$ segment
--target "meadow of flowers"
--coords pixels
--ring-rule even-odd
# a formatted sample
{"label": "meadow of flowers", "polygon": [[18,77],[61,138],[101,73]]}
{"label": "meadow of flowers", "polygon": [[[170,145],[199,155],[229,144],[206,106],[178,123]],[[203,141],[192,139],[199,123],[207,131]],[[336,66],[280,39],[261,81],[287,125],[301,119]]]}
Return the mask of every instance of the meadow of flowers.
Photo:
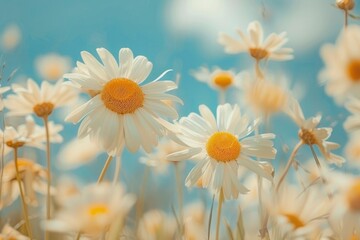
{"label": "meadow of flowers", "polygon": [[[41,79],[18,80],[16,68],[5,75],[6,64],[1,69],[0,106],[3,126],[0,131],[1,147],[0,204],[0,239],[104,239],[108,240],[123,239],[165,240],[170,239],[263,239],[328,239],[353,240],[360,239],[360,178],[353,169],[360,167],[360,31],[355,10],[355,0],[336,0],[333,5],[344,17],[343,28],[337,35],[337,42],[329,42],[318,49],[323,63],[318,75],[318,85],[341,108],[345,108],[348,114],[339,123],[348,135],[348,142],[338,142],[332,135],[334,125],[318,112],[308,114],[296,90],[285,76],[271,71],[269,64],[280,65],[296,58],[286,31],[269,33],[260,20],[248,22],[247,29],[240,28],[219,33],[217,41],[226,54],[244,57],[249,64],[249,68],[234,66],[230,69],[204,66],[187,70],[192,77],[217,94],[217,106],[213,108],[205,102],[197,107],[197,111],[180,115],[182,105],[190,104],[176,94],[182,87],[183,77],[169,69],[159,69],[156,62],[138,53],[137,49],[118,46],[116,53],[103,47],[81,51],[74,67],[69,57],[51,53],[38,56],[34,66]],[[21,40],[21,30],[11,25],[2,35],[2,48],[8,51],[15,48]],[[297,130],[291,133],[297,141],[278,139],[285,121]],[[96,181],[79,180],[68,175],[67,170],[77,168],[80,172],[93,175]],[[121,163],[135,157],[135,164],[144,166],[141,171],[132,172]],[[198,98],[205,97],[195,88],[186,90]],[[77,131],[63,131],[69,125],[73,125]],[[100,168],[94,168],[93,161],[98,161]],[[161,74],[153,78],[153,69]],[[168,178],[161,177],[170,172]]]}

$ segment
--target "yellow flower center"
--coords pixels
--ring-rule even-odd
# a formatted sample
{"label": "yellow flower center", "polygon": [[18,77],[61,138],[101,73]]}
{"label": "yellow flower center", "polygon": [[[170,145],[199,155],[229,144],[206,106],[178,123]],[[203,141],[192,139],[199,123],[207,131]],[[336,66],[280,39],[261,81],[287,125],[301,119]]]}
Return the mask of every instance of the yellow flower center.
{"label": "yellow flower center", "polygon": [[360,81],[360,59],[352,59],[348,64],[347,68],[347,72],[349,77],[352,81],[356,82]]}
{"label": "yellow flower center", "polygon": [[106,84],[101,92],[101,98],[105,106],[110,110],[119,114],[125,114],[132,113],[138,108],[143,106],[144,98],[144,94],[138,84],[128,79],[124,78],[117,78],[113,79]]}
{"label": "yellow flower center", "polygon": [[23,158],[19,158],[17,161],[18,168],[19,167],[32,167],[34,164],[34,162]]}
{"label": "yellow flower center", "polygon": [[45,103],[41,103],[34,106],[33,109],[34,113],[39,117],[43,117],[42,118],[49,116],[52,112],[54,108],[54,104],[53,104],[49,102],[43,102]]}
{"label": "yellow flower center", "polygon": [[287,94],[281,87],[261,81],[262,82],[257,82],[246,92],[248,101],[254,108],[266,114],[270,113],[274,113],[280,111],[286,103],[288,96]]}
{"label": "yellow flower center", "polygon": [[100,215],[103,215],[109,213],[109,209],[108,206],[102,203],[95,203],[97,204],[90,205],[88,208],[88,214],[93,217]]}
{"label": "yellow flower center", "polygon": [[6,144],[7,146],[13,148],[17,148],[21,147],[26,143],[24,142],[19,141],[15,142],[14,142],[10,140],[11,141],[7,141]]}
{"label": "yellow flower center", "polygon": [[241,146],[237,138],[233,135],[229,133],[225,132],[216,132],[209,138],[206,144],[206,149],[209,156],[216,160],[220,162],[227,162],[232,161],[237,159],[240,153],[241,147]]}
{"label": "yellow flower center", "polygon": [[46,74],[49,79],[57,79],[61,77],[62,73],[59,67],[55,64],[54,64],[50,66],[49,66],[46,72]]}
{"label": "yellow flower center", "polygon": [[305,129],[300,129],[299,132],[298,137],[299,135],[299,137],[304,143],[308,145],[312,145],[317,144],[317,140],[315,135],[312,132],[312,131]]}
{"label": "yellow flower center", "polygon": [[353,234],[350,239],[351,240],[360,240],[360,238],[355,234]]}
{"label": "yellow flower center", "polygon": [[251,56],[256,59],[259,60],[260,60],[267,57],[268,55],[268,51],[264,49],[258,48],[250,48],[249,51]]}
{"label": "yellow flower center", "polygon": [[305,223],[300,219],[298,215],[291,213],[283,213],[285,214],[281,214],[286,217],[288,221],[294,228],[295,229],[297,229],[305,226]]}
{"label": "yellow flower center", "polygon": [[350,188],[347,193],[346,198],[347,196],[347,201],[350,209],[354,211],[360,211],[360,179],[359,179],[355,181],[355,182]]}
{"label": "yellow flower center", "polygon": [[215,85],[223,89],[225,89],[229,87],[233,82],[233,77],[230,73],[226,72],[220,72],[213,77],[213,81]]}

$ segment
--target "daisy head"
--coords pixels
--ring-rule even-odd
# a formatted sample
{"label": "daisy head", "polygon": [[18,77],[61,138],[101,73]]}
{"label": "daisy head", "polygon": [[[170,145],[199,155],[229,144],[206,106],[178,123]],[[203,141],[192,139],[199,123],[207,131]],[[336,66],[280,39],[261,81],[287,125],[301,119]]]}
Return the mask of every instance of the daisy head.
{"label": "daisy head", "polygon": [[337,103],[342,103],[350,96],[356,96],[360,89],[360,48],[359,44],[360,38],[360,27],[356,25],[351,25],[344,29],[339,36],[335,45],[327,44],[321,48],[321,56],[326,67],[321,71],[319,76],[320,82],[324,84],[326,93],[330,96],[334,98]]}
{"label": "daisy head", "polygon": [[51,53],[37,57],[35,61],[35,66],[38,73],[42,79],[49,80],[56,80],[61,79],[63,75],[71,70],[71,59],[68,57],[62,56],[56,53]]}
{"label": "daisy head", "polygon": [[152,69],[152,64],[145,56],[138,56],[134,58],[132,51],[127,48],[120,49],[119,54],[119,65],[113,55],[103,48],[96,49],[101,59],[101,63],[92,55],[85,51],[81,53],[84,63],[78,62],[74,73],[66,74],[65,77],[70,79],[74,85],[83,90],[91,93],[93,97],[84,104],[74,110],[65,120],[75,123],[83,120],[79,128],[78,136],[82,138],[89,135],[92,140],[97,140],[102,147],[107,150],[109,154],[114,155],[118,154],[121,150],[124,143],[131,152],[136,152],[141,145],[146,152],[151,152],[153,147],[157,145],[158,137],[164,135],[169,124],[165,119],[176,119],[178,115],[176,110],[164,101],[168,100],[178,102],[182,102],[178,97],[165,93],[178,87],[173,81],[158,81],[164,74],[157,79],[147,84],[142,84],[144,80],[148,77]]}
{"label": "daisy head", "polygon": [[251,126],[249,119],[241,114],[239,107],[226,104],[217,106],[217,111],[216,118],[205,104],[199,107],[200,115],[192,113],[187,117],[181,118],[178,125],[179,129],[178,137],[187,148],[185,150],[169,155],[169,160],[194,159],[198,162],[186,178],[186,186],[195,186],[201,178],[202,187],[208,188],[214,193],[219,193],[222,189],[225,199],[237,198],[239,193],[245,193],[249,191],[238,180],[238,168],[241,166],[245,167],[261,176],[271,180],[272,176],[256,161],[251,158],[253,157],[271,159],[275,157],[276,151],[273,147],[272,139],[276,136],[273,134],[262,134],[254,136],[248,136],[253,132],[256,121]]}
{"label": "daisy head", "polygon": [[347,11],[352,10],[355,6],[355,0],[336,0],[336,6],[340,9]]}
{"label": "daisy head", "polygon": [[329,127],[323,128],[319,128],[318,126],[321,120],[321,115],[319,115],[305,119],[302,109],[298,101],[293,98],[289,98],[289,107],[286,112],[294,121],[299,127],[299,131],[298,134],[299,138],[302,143],[310,146],[317,145],[320,151],[324,157],[328,162],[333,163],[337,165],[341,165],[345,162],[344,158],[331,152],[332,151],[339,148],[341,146],[337,143],[326,141],[331,135],[333,129]]}
{"label": "daisy head", "polygon": [[82,234],[92,236],[100,234],[106,231],[111,224],[118,218],[125,218],[135,201],[134,195],[126,194],[121,185],[111,185],[107,183],[101,183],[99,184],[92,184],[83,189],[81,193],[75,196],[71,196],[67,201],[63,202],[62,207],[55,215],[54,219],[47,222],[46,226],[49,230],[54,231],[68,233],[76,233],[81,232]]}
{"label": "daisy head", "polygon": [[220,68],[217,67],[212,70],[208,68],[204,67],[201,67],[197,70],[192,72],[192,74],[198,81],[206,83],[212,88],[217,90],[224,91],[231,87],[237,86],[239,80],[239,75],[234,72],[235,71],[229,70],[224,70]]}
{"label": "daisy head", "polygon": [[293,50],[290,48],[283,48],[283,46],[288,40],[285,32],[278,34],[273,33],[268,36],[264,42],[263,37],[263,31],[262,27],[259,22],[255,21],[249,24],[248,29],[248,36],[244,34],[241,30],[238,30],[238,33],[241,39],[240,41],[235,39],[228,35],[224,33],[220,33],[218,41],[225,47],[225,52],[232,54],[236,54],[242,52],[248,52],[249,55],[258,61],[260,60],[267,59],[279,61],[289,60],[293,58],[292,54]]}
{"label": "daisy head", "polygon": [[77,94],[71,87],[64,84],[62,80],[58,81],[53,85],[46,81],[43,81],[39,87],[36,82],[31,79],[28,79],[26,88],[16,84],[12,84],[12,89],[15,94],[8,95],[4,102],[5,106],[9,111],[7,114],[10,116],[22,116],[30,114],[34,114],[39,117],[43,118],[47,118],[52,113],[54,109],[71,103],[76,100]]}

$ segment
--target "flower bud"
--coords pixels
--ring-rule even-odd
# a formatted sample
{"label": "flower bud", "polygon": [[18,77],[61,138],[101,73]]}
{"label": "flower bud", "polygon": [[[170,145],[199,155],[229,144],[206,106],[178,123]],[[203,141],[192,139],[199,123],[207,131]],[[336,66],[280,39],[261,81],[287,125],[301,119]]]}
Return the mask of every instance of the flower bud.
{"label": "flower bud", "polygon": [[355,4],[355,0],[336,0],[336,4],[338,8],[345,10],[352,10],[354,8]]}

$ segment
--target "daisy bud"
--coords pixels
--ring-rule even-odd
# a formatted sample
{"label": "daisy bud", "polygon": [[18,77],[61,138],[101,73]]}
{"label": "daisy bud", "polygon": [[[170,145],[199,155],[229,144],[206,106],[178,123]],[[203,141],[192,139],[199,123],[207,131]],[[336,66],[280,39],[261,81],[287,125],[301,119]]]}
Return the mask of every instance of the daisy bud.
{"label": "daisy bud", "polygon": [[346,10],[346,11],[351,10],[353,9],[355,5],[355,1],[353,0],[336,0],[336,6],[341,9]]}

